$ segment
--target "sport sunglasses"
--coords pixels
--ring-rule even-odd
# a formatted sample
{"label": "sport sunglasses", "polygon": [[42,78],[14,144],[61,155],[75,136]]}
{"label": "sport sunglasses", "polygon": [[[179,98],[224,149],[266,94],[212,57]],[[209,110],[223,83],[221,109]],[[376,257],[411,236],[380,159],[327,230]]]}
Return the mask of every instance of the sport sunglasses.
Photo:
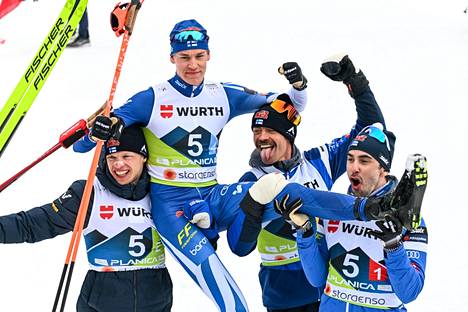
{"label": "sport sunglasses", "polygon": [[270,105],[275,111],[281,114],[282,113],[287,112],[287,116],[288,120],[292,122],[295,126],[299,125],[301,121],[301,117],[299,113],[297,111],[294,106],[284,101],[277,99],[275,99]]}
{"label": "sport sunglasses", "polygon": [[193,41],[197,41],[204,40],[204,39],[208,40],[208,36],[201,32],[197,30],[184,30],[174,35],[174,36],[171,41],[175,41],[184,42],[192,40]]}
{"label": "sport sunglasses", "polygon": [[389,152],[390,150],[390,148],[389,141],[386,135],[383,131],[383,130],[373,125],[371,125],[366,127],[360,132],[374,138],[378,140],[379,142],[384,143],[385,143],[388,150]]}

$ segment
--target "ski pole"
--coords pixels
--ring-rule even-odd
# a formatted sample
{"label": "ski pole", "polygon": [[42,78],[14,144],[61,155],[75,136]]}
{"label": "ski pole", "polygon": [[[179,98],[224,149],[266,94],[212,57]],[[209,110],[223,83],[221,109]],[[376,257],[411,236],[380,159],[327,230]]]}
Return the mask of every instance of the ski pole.
{"label": "ski pole", "polygon": [[7,180],[0,185],[0,193],[4,190],[24,174],[40,162],[62,147],[67,148],[69,147],[83,136],[88,133],[88,129],[96,117],[98,115],[103,112],[105,107],[106,103],[102,106],[86,120],[81,120],[77,122],[71,127],[61,134],[59,138],[59,142],[57,143],[38,158]]}
{"label": "ski pole", "polygon": [[[97,167],[102,148],[103,142],[99,140],[96,145],[95,151],[84,190],[73,232],[59,284],[52,311],[55,312],[62,292],[62,288],[65,280],[65,287],[63,293],[60,311],[64,311],[64,309],[71,280],[74,266],[86,215],[92,190]],[[126,52],[137,14],[144,0],[132,0],[126,17],[125,30],[115,71],[111,89],[107,103],[103,115],[109,116],[115,92],[117,86]]]}

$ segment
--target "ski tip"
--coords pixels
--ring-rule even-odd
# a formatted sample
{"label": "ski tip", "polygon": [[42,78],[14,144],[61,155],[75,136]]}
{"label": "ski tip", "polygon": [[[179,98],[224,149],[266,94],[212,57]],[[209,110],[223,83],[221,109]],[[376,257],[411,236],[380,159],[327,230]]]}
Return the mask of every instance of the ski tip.
{"label": "ski tip", "polygon": [[418,187],[425,187],[427,183],[428,178],[427,167],[427,162],[426,157],[420,154],[412,154],[408,156],[406,164],[405,173],[408,179],[413,180],[417,188]]}
{"label": "ski tip", "polygon": [[414,170],[421,171],[427,171],[427,162],[426,157],[420,154],[409,154],[407,158],[405,169],[410,173]]}

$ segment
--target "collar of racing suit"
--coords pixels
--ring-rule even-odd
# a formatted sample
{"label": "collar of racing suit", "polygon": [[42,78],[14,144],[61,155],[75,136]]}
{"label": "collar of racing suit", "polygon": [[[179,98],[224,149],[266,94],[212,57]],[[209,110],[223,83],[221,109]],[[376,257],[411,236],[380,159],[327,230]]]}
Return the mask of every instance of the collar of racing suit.
{"label": "collar of racing suit", "polygon": [[176,75],[167,81],[178,91],[178,92],[187,97],[194,97],[200,94],[203,88],[204,82],[203,82],[198,86],[194,86],[189,84],[184,81],[176,74],[174,74]]}
{"label": "collar of racing suit", "polygon": [[[302,159],[300,151],[294,144],[293,146],[292,157],[289,159],[283,161],[279,161],[273,164],[274,167],[283,172],[289,171],[299,165]],[[251,152],[251,157],[249,161],[249,165],[253,168],[269,167],[269,165],[263,163],[260,156],[260,152],[258,149],[254,149],[252,153]]]}
{"label": "collar of racing suit", "polygon": [[149,175],[147,171],[146,166],[144,166],[143,171],[138,181],[134,183],[123,185],[118,184],[111,174],[106,164],[104,153],[101,153],[101,157],[99,163],[99,165],[96,172],[96,176],[99,180],[103,186],[116,195],[120,197],[124,198],[128,200],[137,201],[143,199],[149,191],[150,179]]}

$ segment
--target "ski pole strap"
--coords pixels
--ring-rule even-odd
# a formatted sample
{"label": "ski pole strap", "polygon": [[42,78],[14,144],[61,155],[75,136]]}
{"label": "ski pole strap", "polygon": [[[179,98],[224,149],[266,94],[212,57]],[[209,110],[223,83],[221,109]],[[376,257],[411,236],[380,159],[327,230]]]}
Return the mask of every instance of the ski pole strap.
{"label": "ski pole strap", "polygon": [[64,148],[67,148],[77,141],[82,137],[88,133],[87,122],[87,121],[83,120],[80,120],[60,135],[59,141]]}
{"label": "ski pole strap", "polygon": [[142,3],[138,0],[132,0],[129,8],[128,11],[125,24],[125,28],[128,32],[130,36],[131,35],[133,30],[134,25],[136,20],[137,14],[140,8]]}

